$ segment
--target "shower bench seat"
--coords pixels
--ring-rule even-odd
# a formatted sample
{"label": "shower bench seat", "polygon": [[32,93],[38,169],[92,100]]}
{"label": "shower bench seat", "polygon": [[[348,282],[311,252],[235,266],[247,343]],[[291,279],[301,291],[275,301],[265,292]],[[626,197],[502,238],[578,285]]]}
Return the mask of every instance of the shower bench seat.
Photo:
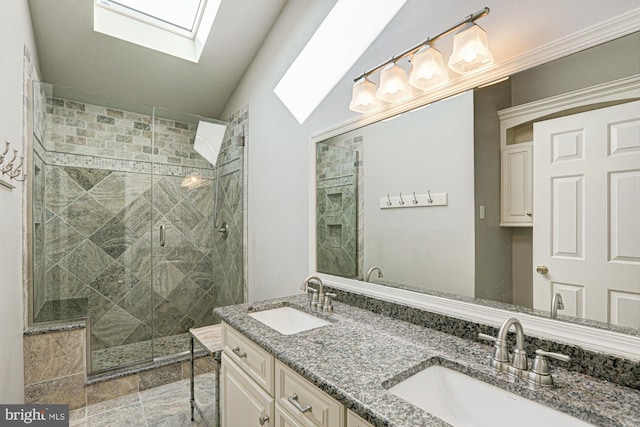
{"label": "shower bench seat", "polygon": [[209,353],[215,362],[215,417],[214,422],[215,427],[219,427],[220,423],[220,388],[219,384],[220,378],[220,372],[221,352],[223,348],[221,324],[217,324],[199,328],[191,328],[189,332],[191,336],[190,351],[190,394],[191,416],[191,421],[194,421],[194,410],[197,410],[205,424],[210,427],[209,421],[206,418],[204,412],[198,405],[195,399],[195,361],[194,350],[196,342]]}

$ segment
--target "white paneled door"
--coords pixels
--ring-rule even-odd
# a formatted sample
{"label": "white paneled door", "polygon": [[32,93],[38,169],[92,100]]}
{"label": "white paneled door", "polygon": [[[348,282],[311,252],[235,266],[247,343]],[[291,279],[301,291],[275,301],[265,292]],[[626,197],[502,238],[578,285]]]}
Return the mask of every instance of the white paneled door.
{"label": "white paneled door", "polygon": [[533,222],[534,286],[534,309],[549,310],[553,293],[561,293],[566,309],[559,313],[633,327],[640,328],[640,101],[534,123],[534,218]]}

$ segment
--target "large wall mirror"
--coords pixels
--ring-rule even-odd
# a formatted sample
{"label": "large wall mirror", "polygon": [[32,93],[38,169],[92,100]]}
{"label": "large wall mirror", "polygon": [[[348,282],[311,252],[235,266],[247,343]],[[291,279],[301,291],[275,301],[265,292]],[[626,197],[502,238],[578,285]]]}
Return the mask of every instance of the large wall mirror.
{"label": "large wall mirror", "polygon": [[[554,294],[536,296],[534,290],[536,268],[533,255],[536,226],[501,226],[501,151],[506,145],[532,140],[535,122],[618,105],[631,105],[638,97],[637,86],[625,96],[591,100],[580,107],[526,121],[505,133],[498,112],[568,93],[627,79],[639,80],[640,66],[637,60],[620,58],[619,52],[640,47],[640,32],[629,35],[510,76],[507,80],[485,87],[470,90],[390,118],[360,127],[352,125],[349,131],[326,138],[315,137],[316,192],[315,197],[315,271],[345,283],[354,281],[388,287],[388,293],[409,291],[549,318]],[[613,318],[610,310],[615,292],[607,292],[598,302],[604,309],[598,310],[580,303],[582,296],[569,287],[556,288],[564,297],[564,308],[557,311],[559,320],[637,337],[640,332],[640,228],[637,224],[640,217],[640,120],[627,120],[623,132],[627,132],[625,174],[619,185],[628,186],[622,193],[627,201],[614,207],[610,200],[602,200],[609,223],[613,210],[624,206],[625,211],[614,214],[626,221],[622,278],[623,284],[607,283],[607,289],[623,291],[616,307],[622,311]],[[576,185],[563,186],[564,201],[571,197]],[[575,138],[563,146],[571,152]],[[533,215],[554,215],[549,212],[539,213],[534,206]],[[585,197],[596,198],[586,187]],[[596,292],[586,287],[582,293]]]}

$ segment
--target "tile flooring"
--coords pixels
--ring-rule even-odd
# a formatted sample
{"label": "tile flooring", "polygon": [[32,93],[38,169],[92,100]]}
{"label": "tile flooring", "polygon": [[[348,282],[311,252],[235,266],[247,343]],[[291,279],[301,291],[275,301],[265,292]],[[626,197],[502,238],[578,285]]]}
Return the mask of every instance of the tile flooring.
{"label": "tile flooring", "polygon": [[[183,380],[96,404],[70,412],[70,427],[139,427],[206,427],[196,410],[194,422],[190,420],[189,385],[189,380]],[[214,397],[215,377],[213,373],[196,376],[196,398],[200,406],[205,408],[205,413],[211,413],[207,408],[213,409]]]}

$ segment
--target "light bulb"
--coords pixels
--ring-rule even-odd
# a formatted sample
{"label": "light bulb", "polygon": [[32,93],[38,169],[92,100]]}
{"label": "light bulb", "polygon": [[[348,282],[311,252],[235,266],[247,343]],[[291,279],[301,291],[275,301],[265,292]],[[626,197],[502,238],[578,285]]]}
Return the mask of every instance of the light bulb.
{"label": "light bulb", "polygon": [[460,74],[464,74],[489,65],[493,63],[493,57],[488,47],[487,35],[485,31],[472,21],[455,34],[454,39],[453,52],[448,62],[448,66],[454,71]]}
{"label": "light bulb", "polygon": [[404,69],[393,62],[383,69],[380,76],[380,87],[376,93],[378,98],[387,102],[395,102],[409,97],[412,93],[407,81],[406,73]]}
{"label": "light bulb", "polygon": [[442,55],[438,50],[429,45],[421,49],[413,56],[412,69],[410,74],[409,83],[414,87],[423,90],[445,83],[450,79],[444,67]]}

